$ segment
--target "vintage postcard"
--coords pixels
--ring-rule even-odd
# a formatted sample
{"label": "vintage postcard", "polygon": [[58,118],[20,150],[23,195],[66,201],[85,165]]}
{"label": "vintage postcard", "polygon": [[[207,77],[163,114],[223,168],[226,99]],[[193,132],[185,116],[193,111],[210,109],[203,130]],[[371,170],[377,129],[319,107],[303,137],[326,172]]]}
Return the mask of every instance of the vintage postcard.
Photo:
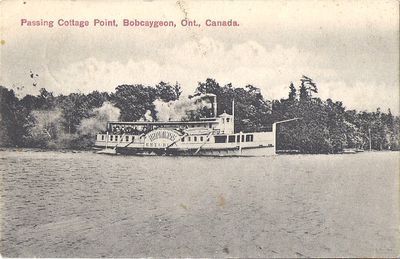
{"label": "vintage postcard", "polygon": [[399,1],[270,0],[266,1],[177,1],[1,0],[0,5],[0,253],[1,257],[78,258],[301,258],[306,257],[395,258],[400,255],[400,216],[399,183],[400,155],[399,50]]}

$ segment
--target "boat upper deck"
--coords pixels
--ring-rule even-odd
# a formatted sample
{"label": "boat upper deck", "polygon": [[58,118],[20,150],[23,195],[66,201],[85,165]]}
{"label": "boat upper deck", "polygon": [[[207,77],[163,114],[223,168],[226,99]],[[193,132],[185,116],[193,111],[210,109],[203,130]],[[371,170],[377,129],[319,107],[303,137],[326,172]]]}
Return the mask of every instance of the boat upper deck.
{"label": "boat upper deck", "polygon": [[114,126],[112,125],[133,125],[131,126],[138,125],[144,126],[149,125],[158,125],[156,126],[165,125],[173,125],[171,126],[180,125],[206,125],[211,123],[212,124],[217,124],[219,123],[216,118],[209,118],[198,121],[136,121],[132,122],[120,121],[110,121],[109,120],[108,125]]}

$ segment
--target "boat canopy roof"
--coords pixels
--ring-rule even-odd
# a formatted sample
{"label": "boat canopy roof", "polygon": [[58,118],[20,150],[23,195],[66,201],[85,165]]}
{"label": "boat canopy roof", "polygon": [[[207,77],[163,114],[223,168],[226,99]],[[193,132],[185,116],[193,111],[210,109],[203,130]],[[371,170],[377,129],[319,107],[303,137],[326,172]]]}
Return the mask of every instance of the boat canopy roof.
{"label": "boat canopy roof", "polygon": [[209,123],[213,124],[217,124],[219,122],[215,120],[217,119],[212,118],[210,119],[206,119],[199,121],[156,121],[152,122],[148,121],[140,121],[130,122],[112,121],[108,121],[108,124],[121,125],[178,125],[205,124],[209,124]]}

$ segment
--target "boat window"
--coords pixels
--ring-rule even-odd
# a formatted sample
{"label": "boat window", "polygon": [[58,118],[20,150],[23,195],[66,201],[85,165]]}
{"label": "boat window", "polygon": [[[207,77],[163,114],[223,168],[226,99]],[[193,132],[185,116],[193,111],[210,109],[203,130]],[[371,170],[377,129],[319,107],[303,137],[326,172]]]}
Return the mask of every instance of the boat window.
{"label": "boat window", "polygon": [[201,136],[200,139],[201,142],[203,142],[203,136]]}
{"label": "boat window", "polygon": [[110,141],[113,141],[113,135],[110,135]]}
{"label": "boat window", "polygon": [[127,141],[129,141],[129,136],[126,136],[125,139]]}
{"label": "boat window", "polygon": [[252,142],[253,140],[253,135],[249,134],[250,135],[246,135],[246,142]]}
{"label": "boat window", "polygon": [[212,124],[210,122],[209,124],[209,128],[212,128]]}
{"label": "boat window", "polygon": [[236,140],[238,142],[240,142],[240,135],[237,135]]}
{"label": "boat window", "polygon": [[184,142],[185,140],[184,136],[182,139],[181,137],[181,142]]}
{"label": "boat window", "polygon": [[245,140],[245,135],[242,135],[241,140],[241,142],[244,142]]}
{"label": "boat window", "polygon": [[216,136],[214,137],[215,139],[215,143],[226,143],[227,136]]}
{"label": "boat window", "polygon": [[230,119],[231,118],[226,118],[226,122],[229,123]]}
{"label": "boat window", "polygon": [[197,137],[194,137],[194,141],[196,142],[197,141]]}
{"label": "boat window", "polygon": [[235,136],[234,135],[230,135],[228,141],[228,142],[232,143],[233,142],[234,144],[235,140]]}
{"label": "boat window", "polygon": [[191,141],[191,137],[188,137],[188,141]]}
{"label": "boat window", "polygon": [[104,140],[104,135],[102,135],[101,138],[101,140]]}

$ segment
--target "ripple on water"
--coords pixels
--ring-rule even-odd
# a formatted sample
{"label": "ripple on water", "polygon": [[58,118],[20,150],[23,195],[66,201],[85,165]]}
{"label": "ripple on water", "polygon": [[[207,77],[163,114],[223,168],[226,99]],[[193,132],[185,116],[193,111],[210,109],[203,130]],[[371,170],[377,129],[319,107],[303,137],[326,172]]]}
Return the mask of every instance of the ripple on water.
{"label": "ripple on water", "polygon": [[1,198],[2,212],[1,254],[6,256],[71,257],[143,257],[154,256],[177,257],[232,257],[369,256],[393,257],[399,249],[398,227],[398,183],[399,153],[367,153],[351,156],[279,156],[272,158],[200,158],[105,156],[90,153],[24,152],[0,151],[2,186]]}

